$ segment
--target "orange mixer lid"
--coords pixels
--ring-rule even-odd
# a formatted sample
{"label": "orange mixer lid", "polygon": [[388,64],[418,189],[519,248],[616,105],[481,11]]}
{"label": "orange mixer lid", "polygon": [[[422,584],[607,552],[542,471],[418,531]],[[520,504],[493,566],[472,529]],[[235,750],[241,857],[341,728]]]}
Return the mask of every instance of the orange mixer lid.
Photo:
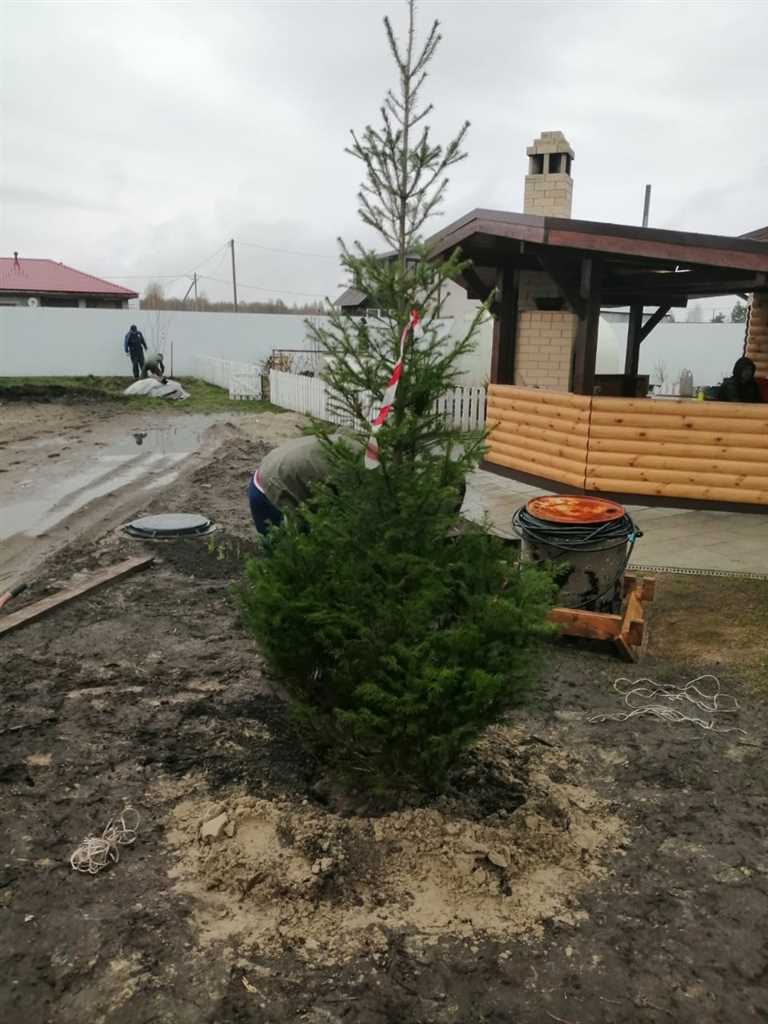
{"label": "orange mixer lid", "polygon": [[545,495],[531,499],[527,504],[527,511],[533,516],[544,521],[563,523],[601,523],[620,519],[625,513],[624,507],[615,502],[597,497],[574,495]]}

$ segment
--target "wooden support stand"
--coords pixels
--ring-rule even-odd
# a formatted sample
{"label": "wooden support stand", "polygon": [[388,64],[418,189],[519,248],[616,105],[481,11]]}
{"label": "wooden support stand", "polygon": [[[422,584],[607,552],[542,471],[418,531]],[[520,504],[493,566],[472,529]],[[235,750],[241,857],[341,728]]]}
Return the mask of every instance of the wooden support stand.
{"label": "wooden support stand", "polygon": [[623,601],[621,614],[609,614],[562,607],[553,608],[547,619],[559,626],[561,634],[595,640],[612,641],[621,657],[628,661],[637,661],[641,653],[646,636],[645,605],[653,600],[655,588],[655,578],[637,578],[632,575],[625,575],[623,583]]}

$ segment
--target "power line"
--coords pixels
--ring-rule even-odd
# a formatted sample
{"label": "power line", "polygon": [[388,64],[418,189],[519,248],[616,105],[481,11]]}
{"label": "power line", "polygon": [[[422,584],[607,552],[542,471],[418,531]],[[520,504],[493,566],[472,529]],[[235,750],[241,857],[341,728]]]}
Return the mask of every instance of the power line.
{"label": "power line", "polygon": [[[320,298],[326,298],[326,294],[291,290],[278,287],[267,287],[244,283],[238,280],[238,287],[261,291],[274,295],[280,293],[299,296],[308,296]],[[212,281],[223,284],[230,285],[231,281],[205,275],[199,275],[200,279]]]}
{"label": "power line", "polygon": [[265,251],[304,257],[327,259],[332,259],[338,261],[339,257],[337,254],[306,252],[267,246],[261,244],[242,241],[238,239],[236,244],[260,249]]}
{"label": "power line", "polygon": [[206,263],[207,263],[224,250],[225,250],[230,243],[226,242],[221,246],[217,250],[194,267],[187,273],[190,274],[197,270]]}
{"label": "power line", "polygon": [[[228,241],[188,271],[173,275],[155,274],[150,273],[140,274],[133,274],[111,273],[105,276],[126,280],[137,280],[141,279],[170,281],[175,282],[185,277],[191,277],[194,272],[221,253],[225,254],[227,248],[229,244]],[[221,259],[215,269],[217,270],[221,263]]]}

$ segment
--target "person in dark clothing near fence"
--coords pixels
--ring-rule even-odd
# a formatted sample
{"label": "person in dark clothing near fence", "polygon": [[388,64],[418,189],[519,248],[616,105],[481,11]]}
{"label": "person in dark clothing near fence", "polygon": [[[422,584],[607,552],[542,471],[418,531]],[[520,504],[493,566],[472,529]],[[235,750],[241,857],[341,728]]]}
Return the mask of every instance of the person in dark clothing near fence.
{"label": "person in dark clothing near fence", "polygon": [[146,351],[147,347],[143,334],[138,329],[136,325],[131,325],[129,332],[126,335],[124,341],[124,350],[129,356],[131,360],[134,379],[138,379],[142,376],[144,365],[144,351]]}
{"label": "person in dark clothing near fence", "polygon": [[719,397],[720,401],[748,403],[755,403],[761,401],[760,391],[755,378],[756,367],[754,362],[747,357],[741,356],[734,365],[732,375],[724,380],[720,386]]}

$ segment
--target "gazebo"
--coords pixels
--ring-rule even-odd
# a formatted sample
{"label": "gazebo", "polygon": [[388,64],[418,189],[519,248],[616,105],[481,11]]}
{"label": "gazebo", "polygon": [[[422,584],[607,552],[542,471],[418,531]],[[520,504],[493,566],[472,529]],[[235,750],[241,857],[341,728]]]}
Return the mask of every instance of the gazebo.
{"label": "gazebo", "polygon": [[[561,132],[544,132],[527,151],[530,159],[523,214],[479,209],[453,223],[429,241],[435,258],[458,247],[473,264],[458,280],[470,297],[485,301],[493,294],[494,327],[488,408],[490,435],[486,467],[561,489],[606,493],[623,498],[703,502],[757,508],[768,506],[768,405],[649,399],[637,372],[641,343],[672,309],[686,306],[689,300],[726,295],[754,295],[744,350],[756,363],[758,375],[768,376],[768,242],[758,238],[718,236],[570,219],[573,152]],[[603,379],[595,372],[600,309],[608,307],[629,307],[624,374]]]}

